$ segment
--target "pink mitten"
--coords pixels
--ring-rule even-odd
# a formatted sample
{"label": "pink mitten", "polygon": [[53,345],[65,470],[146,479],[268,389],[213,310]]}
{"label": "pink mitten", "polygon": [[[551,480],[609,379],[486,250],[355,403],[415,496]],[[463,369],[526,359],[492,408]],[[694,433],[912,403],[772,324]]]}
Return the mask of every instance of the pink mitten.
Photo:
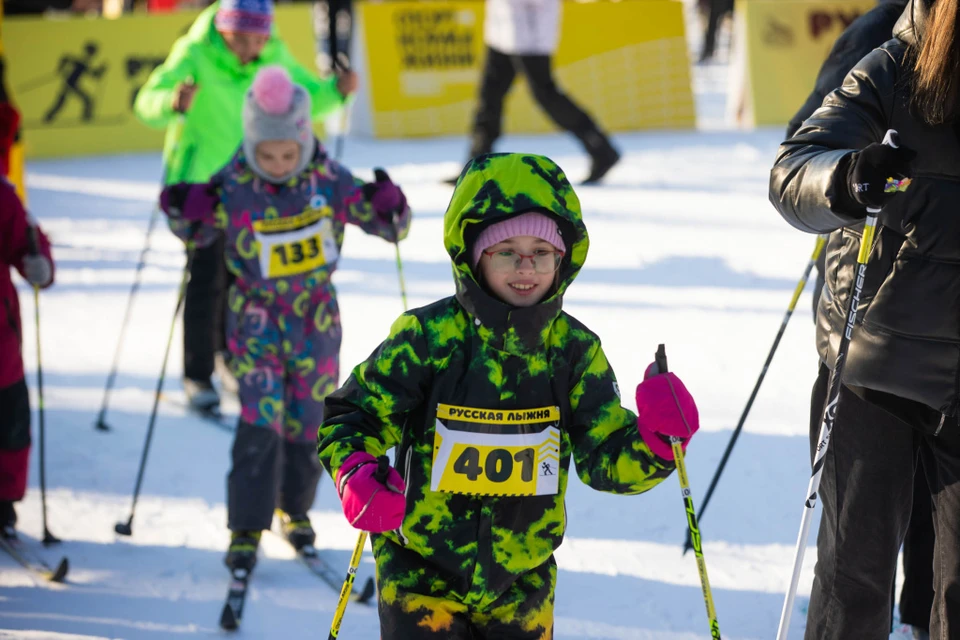
{"label": "pink mitten", "polygon": [[337,474],[336,485],[341,498],[343,511],[350,524],[357,529],[375,533],[393,530],[400,527],[405,513],[406,503],[404,495],[405,485],[403,480],[395,469],[389,466],[386,456],[382,456],[379,460],[366,452],[355,452],[346,459]]}
{"label": "pink mitten", "polygon": [[647,369],[644,381],[636,388],[636,398],[638,410],[638,428],[641,436],[654,454],[666,460],[673,460],[674,456],[669,440],[672,435],[681,438],[681,446],[684,452],[690,439],[699,427],[698,411],[694,400],[680,379],[674,373],[656,374],[656,364],[652,363]]}

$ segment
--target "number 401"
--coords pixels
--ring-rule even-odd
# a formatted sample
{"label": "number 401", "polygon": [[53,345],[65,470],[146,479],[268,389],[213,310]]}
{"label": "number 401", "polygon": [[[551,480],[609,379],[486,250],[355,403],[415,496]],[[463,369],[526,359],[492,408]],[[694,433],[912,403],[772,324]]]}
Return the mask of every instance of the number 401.
{"label": "number 401", "polygon": [[476,447],[466,447],[455,462],[453,468],[454,472],[465,475],[469,480],[474,481],[484,472],[491,482],[501,483],[506,481],[513,475],[514,461],[521,463],[521,478],[523,482],[529,482],[533,480],[534,460],[534,448],[527,448],[519,451],[513,455],[506,449],[491,449],[487,455],[482,468],[480,463],[481,453]]}

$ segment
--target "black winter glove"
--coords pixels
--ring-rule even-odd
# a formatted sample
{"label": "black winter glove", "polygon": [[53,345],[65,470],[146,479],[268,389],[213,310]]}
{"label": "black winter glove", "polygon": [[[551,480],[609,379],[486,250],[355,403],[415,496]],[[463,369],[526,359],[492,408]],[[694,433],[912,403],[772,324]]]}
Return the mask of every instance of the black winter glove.
{"label": "black winter glove", "polygon": [[899,180],[910,176],[912,172],[911,164],[916,156],[916,152],[906,147],[894,147],[878,143],[873,143],[850,156],[846,178],[846,184],[850,200],[863,207],[874,208],[882,208],[899,192],[905,190],[906,186],[888,189],[887,182],[888,178]]}

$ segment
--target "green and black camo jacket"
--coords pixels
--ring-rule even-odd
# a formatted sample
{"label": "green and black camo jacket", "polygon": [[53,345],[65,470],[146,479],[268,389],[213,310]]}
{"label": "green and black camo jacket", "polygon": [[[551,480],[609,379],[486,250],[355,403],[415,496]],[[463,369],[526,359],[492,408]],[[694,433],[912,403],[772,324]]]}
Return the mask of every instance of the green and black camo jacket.
{"label": "green and black camo jacket", "polygon": [[[393,325],[388,337],[365,362],[356,367],[342,388],[328,396],[318,438],[320,460],[333,478],[348,455],[361,450],[377,456],[396,446],[395,464],[406,481],[406,514],[401,529],[383,534],[390,541],[418,553],[458,593],[502,593],[519,575],[545,563],[561,543],[565,527],[564,497],[571,457],[582,482],[599,491],[633,495],[653,488],[673,471],[673,463],[654,456],[638,434],[635,414],[622,407],[616,378],[594,333],[561,309],[563,294],[585,262],[589,243],[577,196],[560,168],[546,157],[516,154],[492,154],[476,158],[462,172],[444,219],[444,243],[453,262],[456,295],[403,314]],[[530,308],[511,307],[490,296],[477,282],[469,266],[470,242],[485,225],[533,209],[555,217],[567,247],[556,292]],[[497,446],[519,434],[526,434],[530,447]],[[449,443],[472,433],[487,446]],[[559,437],[543,436],[548,427]]]}

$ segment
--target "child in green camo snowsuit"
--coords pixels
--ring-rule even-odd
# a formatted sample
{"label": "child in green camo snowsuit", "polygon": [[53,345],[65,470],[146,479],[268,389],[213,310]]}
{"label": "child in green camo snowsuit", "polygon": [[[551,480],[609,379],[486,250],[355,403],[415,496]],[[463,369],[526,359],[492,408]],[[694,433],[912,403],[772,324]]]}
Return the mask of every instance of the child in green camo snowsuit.
{"label": "child in green camo snowsuit", "polygon": [[[382,640],[552,638],[556,565],[553,554],[561,542],[565,527],[564,497],[571,458],[582,481],[596,490],[635,495],[656,486],[674,470],[672,453],[662,436],[682,436],[685,445],[697,427],[696,404],[673,374],[652,376],[638,388],[639,417],[621,406],[617,383],[596,335],[561,309],[562,297],[586,259],[588,240],[577,197],[560,168],[546,157],[517,154],[492,154],[476,157],[462,172],[444,219],[445,246],[453,262],[457,294],[401,315],[380,347],[354,371],[343,387],[327,397],[318,448],[321,461],[336,482],[347,518],[357,528],[371,531],[376,562]],[[394,446],[397,469],[377,469],[376,458]]]}

